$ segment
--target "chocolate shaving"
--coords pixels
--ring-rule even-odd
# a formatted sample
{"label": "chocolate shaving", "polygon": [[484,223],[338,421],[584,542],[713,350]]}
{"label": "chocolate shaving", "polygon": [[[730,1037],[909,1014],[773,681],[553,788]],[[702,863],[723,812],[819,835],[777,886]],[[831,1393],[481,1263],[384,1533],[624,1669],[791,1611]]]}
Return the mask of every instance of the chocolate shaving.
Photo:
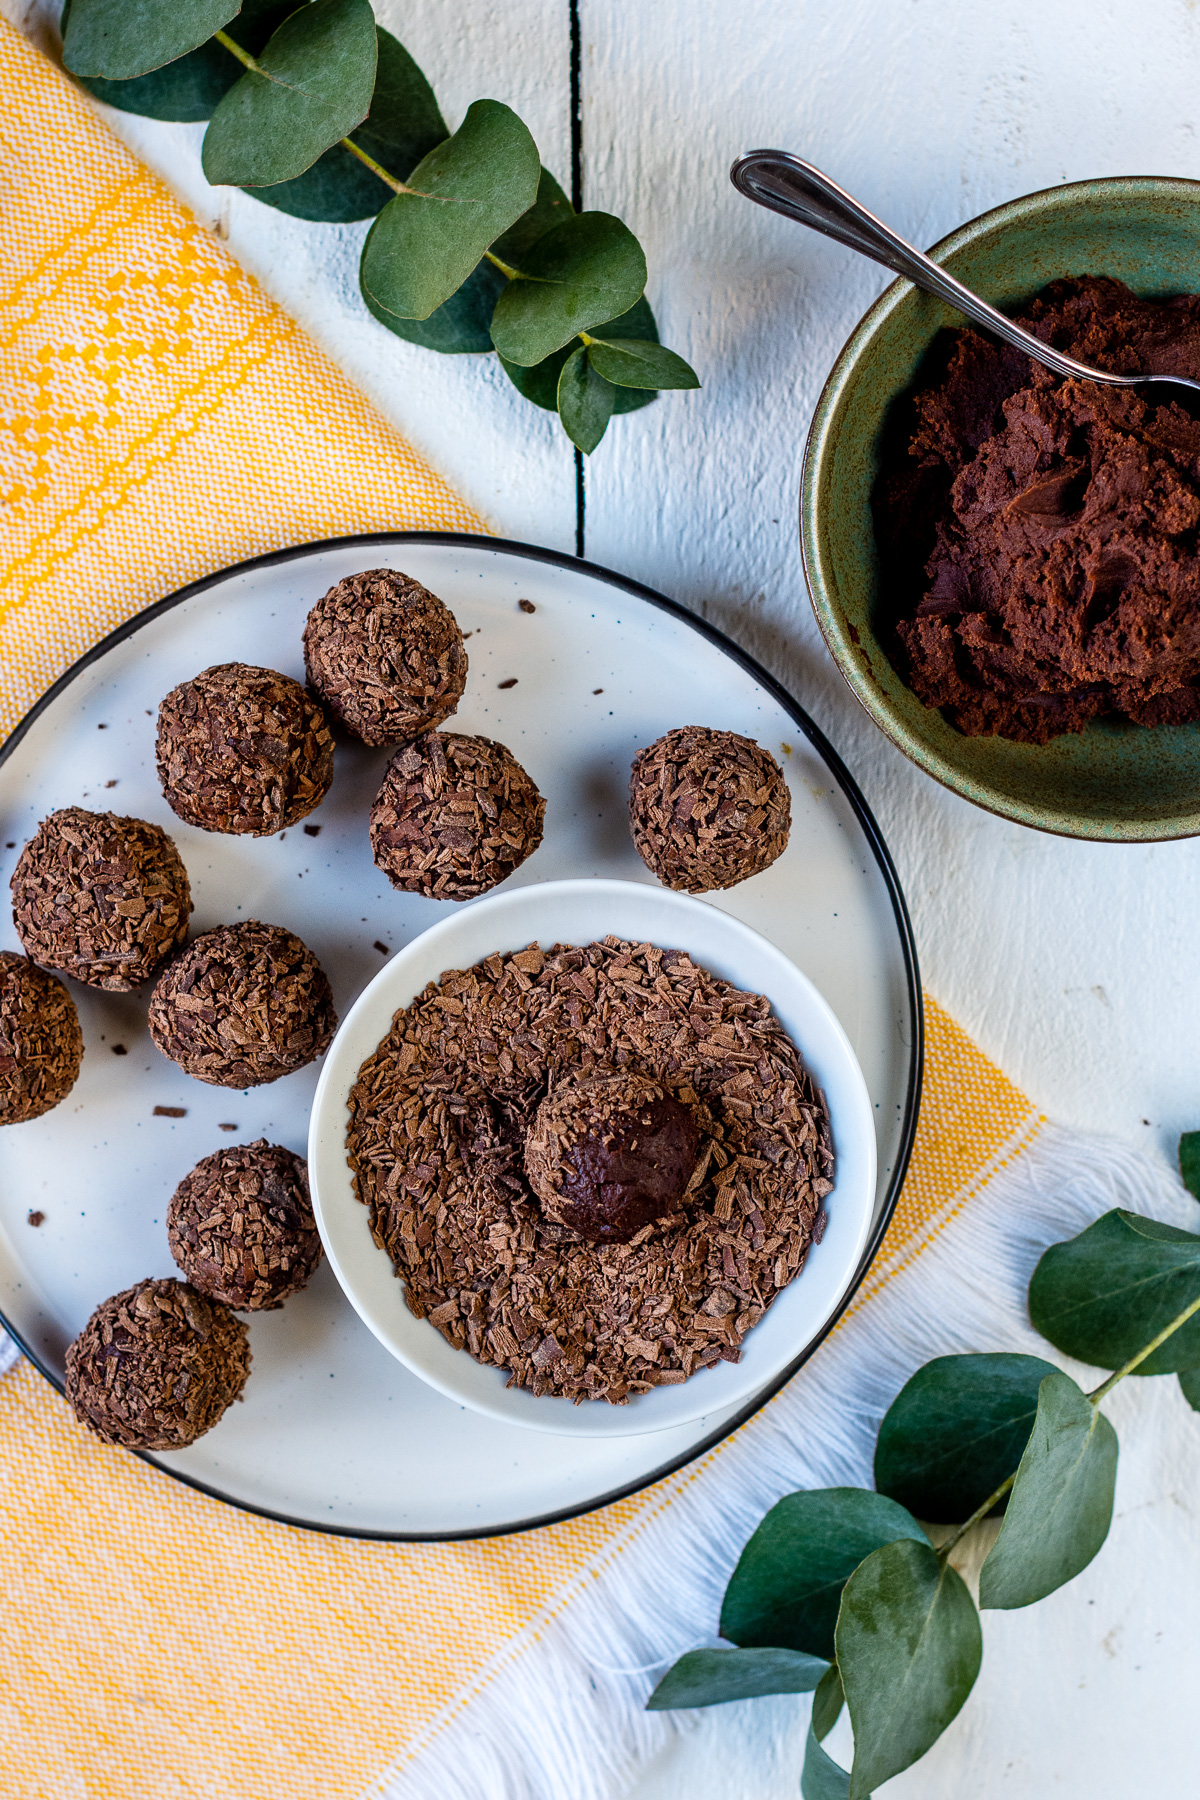
{"label": "chocolate shaving", "polygon": [[249,1372],[251,1356],[246,1329],[227,1307],[207,1299],[182,1281],[147,1279],[102,1302],[66,1353],[66,1394],[76,1418],[107,1443],[138,1449],[168,1450],[186,1447],[214,1425],[233,1401],[240,1398]]}
{"label": "chocolate shaving", "polygon": [[370,813],[370,836],[375,861],[395,888],[433,898],[465,900],[486,892],[510,875],[541,843],[545,803],[524,769],[504,746],[484,737],[432,732],[400,750],[392,760]]}
{"label": "chocolate shaving", "polygon": [[328,981],[316,959],[299,938],[285,929],[251,920],[213,930],[197,938],[159,979],[151,999],[148,1022],[152,1038],[161,1052],[198,1080],[233,1088],[245,1088],[273,1081],[311,1062],[326,1050],[337,1022]]}
{"label": "chocolate shaving", "polygon": [[333,739],[320,705],[294,680],[278,672],[235,662],[212,667],[170,691],[160,706],[156,756],[162,791],[176,814],[195,827],[225,834],[271,835],[300,821],[324,799],[333,777]]}
{"label": "chocolate shaving", "polygon": [[[737,1361],[745,1334],[803,1266],[822,1202],[832,1189],[833,1149],[825,1107],[767,1000],[722,982],[679,952],[610,938],[584,947],[529,948],[444,975],[395,1018],[391,1032],[362,1067],[350,1097],[349,1158],[375,1239],[394,1261],[410,1309],[480,1361],[508,1369],[512,1383],[545,1394],[622,1403],[636,1393],[679,1381],[721,1358]],[[559,1082],[611,1069],[643,1074],[691,1112],[704,1144],[699,1173],[678,1209],[643,1227],[629,1243],[591,1244],[545,1216],[525,1177],[522,1146],[541,1101]]]}
{"label": "chocolate shaving", "polygon": [[182,1107],[174,1106],[156,1105],[153,1110],[153,1117],[182,1118],[187,1115],[187,1109]]}
{"label": "chocolate shaving", "polygon": [[389,569],[373,569],[338,582],[311,610],[304,630],[304,653],[309,682],[344,729],[372,746],[405,743],[440,724],[455,711],[465,689],[468,661],[458,624],[445,604],[411,577]]}
{"label": "chocolate shaving", "polygon": [[790,832],[790,798],[786,780],[774,758],[752,740],[737,734],[700,727],[677,728],[637,753],[632,766],[629,797],[630,820],[635,846],[646,864],[668,888],[696,893],[731,887],[767,869],[785,849]]}
{"label": "chocolate shaving", "polygon": [[83,1051],[82,1033],[73,1000],[61,982],[15,952],[0,952],[0,1124],[12,1124],[39,1117],[61,1102],[71,1090],[79,1073]]}
{"label": "chocolate shaving", "polygon": [[14,924],[27,952],[35,961],[97,988],[122,992],[133,990],[152,977],[164,960],[186,940],[192,903],[187,873],[171,838],[157,826],[137,819],[72,807],[56,812],[43,821],[20,855],[11,879]]}
{"label": "chocolate shaving", "polygon": [[308,1283],[322,1256],[321,1243],[312,1210],[304,1159],[261,1138],[252,1144],[219,1150],[203,1159],[181,1182],[169,1202],[166,1221],[169,1250],[185,1276],[199,1292],[239,1310],[273,1310]]}

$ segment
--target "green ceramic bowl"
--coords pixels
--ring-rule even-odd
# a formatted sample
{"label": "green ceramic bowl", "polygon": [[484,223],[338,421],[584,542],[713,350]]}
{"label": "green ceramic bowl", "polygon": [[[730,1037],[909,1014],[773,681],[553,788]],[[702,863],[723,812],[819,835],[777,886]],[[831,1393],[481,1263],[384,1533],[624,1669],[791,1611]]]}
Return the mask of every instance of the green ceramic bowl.
{"label": "green ceramic bowl", "polygon": [[[905,686],[878,636],[879,567],[869,502],[886,418],[894,399],[913,385],[921,362],[939,328],[964,324],[963,317],[900,279],[868,311],[839,357],[819,401],[806,450],[801,497],[801,538],[806,576],[818,624],[846,680],[875,722],[925,771],[960,795],[997,814],[1040,829],[1086,839],[1131,842],[1200,834],[1200,725],[1148,728],[1102,720],[1042,747],[963,735]],[[1092,273],[1119,278],[1142,296],[1200,291],[1200,182],[1148,177],[1084,181],[1025,196],[985,214],[946,237],[930,254],[986,299],[1006,310],[1019,305],[1056,277]]]}

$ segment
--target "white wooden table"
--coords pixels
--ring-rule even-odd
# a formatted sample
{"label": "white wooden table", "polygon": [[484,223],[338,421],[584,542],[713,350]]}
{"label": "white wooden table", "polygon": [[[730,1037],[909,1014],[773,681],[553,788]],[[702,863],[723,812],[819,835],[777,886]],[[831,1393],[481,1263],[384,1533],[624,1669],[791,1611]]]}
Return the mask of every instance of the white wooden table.
{"label": "white wooden table", "polygon": [[[812,158],[908,236],[924,245],[999,201],[1065,180],[1118,174],[1200,175],[1200,10],[1189,0],[706,0],[581,0],[584,204],[620,213],[643,240],[662,337],[694,363],[705,388],[616,421],[587,468],[586,554],[691,605],[759,656],[813,711],[862,784],[894,851],[911,905],[927,987],[1053,1118],[1171,1156],[1180,1131],[1200,1125],[1200,843],[1118,848],[1062,842],[992,818],[945,793],[903,759],[858,709],[823,649],[804,592],[796,530],[799,465],[810,412],[836,351],[884,281],[881,271],[736,197],[726,171],[739,149],[772,143]],[[985,1674],[962,1716],[926,1762],[886,1791],[933,1800],[1054,1794],[1081,1800],[1195,1790],[1192,1720],[1200,1661],[1200,1429],[1175,1405],[1147,1401],[1162,1421],[1129,1480],[1109,1544],[1090,1572],[1031,1613],[987,1617]],[[556,421],[520,402],[492,359],[438,357],[403,344],[369,321],[357,300],[356,255],[366,227],[303,226],[245,197],[208,189],[198,167],[199,127],[161,125],[113,113],[110,124],[161,175],[500,533],[571,550],[575,544],[575,461]],[[490,95],[516,107],[564,185],[570,170],[569,0],[375,0],[377,14],[425,68],[452,127],[473,98]],[[717,1709],[641,1776],[639,1800],[742,1800],[797,1792],[805,1704],[786,1700]],[[42,36],[57,0],[0,0],[9,18]]]}

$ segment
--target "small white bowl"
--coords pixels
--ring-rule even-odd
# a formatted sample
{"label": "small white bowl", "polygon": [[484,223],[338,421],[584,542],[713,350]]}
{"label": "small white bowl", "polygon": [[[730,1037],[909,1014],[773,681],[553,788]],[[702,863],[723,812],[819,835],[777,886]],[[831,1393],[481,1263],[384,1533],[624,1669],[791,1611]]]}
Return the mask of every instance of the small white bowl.
{"label": "small white bowl", "polygon": [[[804,975],[764,937],[712,905],[665,889],[617,880],[589,878],[526,886],[481,899],[431,927],[397,953],[370,983],[342,1022],[325,1060],[310,1119],[309,1172],[315,1216],[330,1264],[350,1302],[374,1334],[408,1368],[451,1399],[484,1414],[551,1433],[609,1437],[666,1429],[738,1406],[770,1383],[817,1337],[844,1297],[867,1242],[876,1187],[876,1139],[869,1093],[845,1033],[827,1003]],[[780,1294],[745,1340],[739,1364],[721,1362],[681,1384],[658,1388],[622,1406],[535,1396],[523,1388],[506,1388],[507,1374],[453,1348],[432,1325],[409,1312],[389,1257],[371,1239],[366,1208],[355,1197],[345,1147],[349,1095],[361,1065],[389,1032],[394,1014],[443,973],[532,943],[584,945],[609,935],[687,951],[693,960],[740,988],[766,995],[828,1101],[836,1158],[835,1187],[826,1200],[828,1225],[820,1245],[812,1246],[801,1274]]]}

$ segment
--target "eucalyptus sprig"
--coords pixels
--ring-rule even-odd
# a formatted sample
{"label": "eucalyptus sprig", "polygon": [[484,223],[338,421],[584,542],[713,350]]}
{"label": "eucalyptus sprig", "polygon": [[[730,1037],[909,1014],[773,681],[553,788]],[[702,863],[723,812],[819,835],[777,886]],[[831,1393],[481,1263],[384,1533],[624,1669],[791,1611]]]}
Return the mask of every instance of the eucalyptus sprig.
{"label": "eucalyptus sprig", "polygon": [[[745,1546],[724,1595],[719,1624],[729,1647],[689,1651],[668,1672],[646,1702],[650,1710],[705,1706],[771,1694],[815,1693],[800,1783],[803,1800],[861,1800],[922,1757],[962,1708],[978,1674],[983,1650],[979,1609],[1027,1607],[1073,1579],[1098,1553],[1110,1527],[1118,1454],[1117,1436],[1099,1403],[1125,1377],[1175,1373],[1192,1408],[1200,1412],[1200,1236],[1116,1209],[1042,1255],[1029,1285],[1029,1313],[1036,1330],[1062,1353],[1113,1373],[1090,1393],[1040,1357],[1008,1353],[953,1354],[927,1363],[902,1387],[881,1423],[874,1458],[875,1490],[839,1488],[791,1493],[770,1509]],[[984,1520],[1000,1516],[1000,1527],[980,1570],[978,1607],[950,1559]],[[852,1769],[846,1771],[822,1747],[845,1704],[855,1737]],[[1180,1166],[1186,1186],[1200,1199],[1200,1132],[1181,1139]],[[924,1526],[955,1527],[931,1535]]]}
{"label": "eucalyptus sprig", "polygon": [[612,416],[647,405],[663,389],[700,386],[688,363],[662,345],[646,298],[647,264],[637,239],[617,217],[600,211],[577,212],[541,161],[531,133],[511,109],[491,99],[475,100],[457,131],[450,134],[428,81],[401,43],[376,25],[369,0],[107,0],[66,0],[62,15],[65,66],[98,98],[123,110],[164,120],[207,121],[201,164],[210,183],[234,186],[299,219],[339,223],[374,218],[360,257],[360,288],[367,310],[396,336],[443,354],[494,353],[522,396],[557,415],[574,445],[590,454]]}

